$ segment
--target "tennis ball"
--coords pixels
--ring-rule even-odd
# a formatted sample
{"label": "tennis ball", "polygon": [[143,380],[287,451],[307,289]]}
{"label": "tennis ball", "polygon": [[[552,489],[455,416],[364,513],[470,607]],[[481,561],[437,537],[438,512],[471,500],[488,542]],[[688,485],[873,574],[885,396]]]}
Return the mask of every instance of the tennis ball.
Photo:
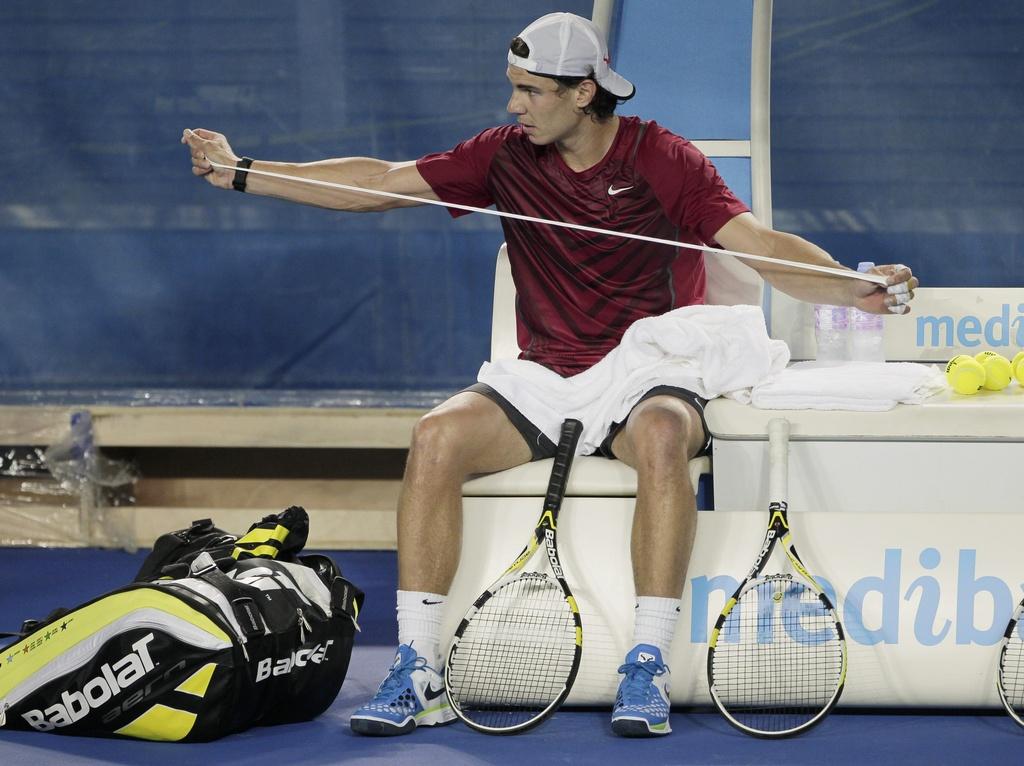
{"label": "tennis ball", "polygon": [[1010,361],[998,353],[990,351],[985,351],[975,355],[975,360],[979,362],[985,371],[985,379],[983,386],[986,390],[999,391],[1009,386],[1012,375],[1012,370]]}
{"label": "tennis ball", "polygon": [[1024,349],[1015,355],[1011,363],[1011,368],[1016,379],[1019,385],[1024,386]]}
{"label": "tennis ball", "polygon": [[985,370],[977,360],[968,355],[958,355],[950,360],[946,368],[947,381],[956,392],[965,395],[973,395],[985,384]]}

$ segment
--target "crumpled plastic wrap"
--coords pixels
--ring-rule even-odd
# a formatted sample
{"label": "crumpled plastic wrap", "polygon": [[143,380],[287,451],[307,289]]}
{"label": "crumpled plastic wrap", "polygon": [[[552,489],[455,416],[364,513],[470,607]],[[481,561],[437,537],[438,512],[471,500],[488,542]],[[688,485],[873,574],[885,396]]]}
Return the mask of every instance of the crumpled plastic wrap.
{"label": "crumpled plastic wrap", "polygon": [[88,411],[80,410],[71,414],[66,435],[45,448],[12,446],[0,451],[0,545],[71,546],[113,547],[134,550],[133,515],[122,510],[131,503],[131,488],[138,477],[136,470],[127,462],[107,459],[94,444],[91,417]]}

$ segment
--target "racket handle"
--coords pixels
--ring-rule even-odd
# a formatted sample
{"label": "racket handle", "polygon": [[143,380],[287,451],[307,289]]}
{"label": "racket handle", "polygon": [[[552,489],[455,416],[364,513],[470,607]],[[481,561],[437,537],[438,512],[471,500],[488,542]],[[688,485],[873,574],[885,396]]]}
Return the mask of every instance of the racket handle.
{"label": "racket handle", "polygon": [[573,419],[568,419],[563,422],[558,446],[555,454],[545,501],[545,509],[557,510],[560,506],[565,493],[569,474],[577,445],[584,427],[580,421]]}
{"label": "racket handle", "polygon": [[781,418],[775,418],[768,423],[769,453],[769,502],[788,503],[788,457],[790,426],[788,420]]}

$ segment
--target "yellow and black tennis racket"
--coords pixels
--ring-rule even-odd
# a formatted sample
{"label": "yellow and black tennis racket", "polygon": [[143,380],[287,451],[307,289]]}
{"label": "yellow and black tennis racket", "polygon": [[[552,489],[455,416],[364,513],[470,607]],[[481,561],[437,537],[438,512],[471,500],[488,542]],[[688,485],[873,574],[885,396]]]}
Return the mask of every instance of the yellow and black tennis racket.
{"label": "yellow and black tennis racket", "polygon": [[1007,713],[1019,726],[1024,726],[1024,637],[1021,633],[1021,617],[1024,612],[1024,599],[1016,607],[1004,632],[999,654],[997,678],[997,691]]}
{"label": "yellow and black tennis racket", "polygon": [[539,724],[555,712],[568,695],[578,671],[582,653],[582,625],[576,601],[564,577],[557,546],[557,521],[573,458],[583,427],[578,420],[565,420],[554,460],[543,510],[526,547],[494,583],[477,598],[458,626],[448,657],[445,672],[447,696],[457,716],[472,728],[486,733],[505,734],[521,732]]}
{"label": "yellow and black tennis racket", "polygon": [[[762,737],[784,737],[804,731],[821,721],[835,706],[843,689],[847,668],[847,650],[843,628],[830,600],[804,566],[791,540],[788,518],[788,450],[789,422],[781,418],[769,422],[769,525],[763,543],[751,569],[726,604],[715,625],[709,641],[707,669],[710,694],[715,705],[731,724],[747,734]],[[780,538],[786,555],[777,571],[766,567]]]}

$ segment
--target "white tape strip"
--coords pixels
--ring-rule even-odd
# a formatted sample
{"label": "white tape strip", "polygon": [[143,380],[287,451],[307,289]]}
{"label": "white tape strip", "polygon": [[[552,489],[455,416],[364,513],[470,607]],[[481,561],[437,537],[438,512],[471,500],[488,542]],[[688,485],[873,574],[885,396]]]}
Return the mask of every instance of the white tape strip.
{"label": "white tape strip", "polygon": [[[881,275],[862,273],[856,271],[780,259],[636,234],[609,230],[572,223],[551,220],[524,215],[422,198],[416,196],[370,189],[316,179],[304,178],[249,168],[245,172],[251,174],[323,187],[414,202],[418,204],[427,204],[541,224],[683,248],[721,255],[728,255],[747,260],[759,261],[869,282],[885,286],[886,278]],[[235,167],[208,160],[213,167],[235,172]]]}

